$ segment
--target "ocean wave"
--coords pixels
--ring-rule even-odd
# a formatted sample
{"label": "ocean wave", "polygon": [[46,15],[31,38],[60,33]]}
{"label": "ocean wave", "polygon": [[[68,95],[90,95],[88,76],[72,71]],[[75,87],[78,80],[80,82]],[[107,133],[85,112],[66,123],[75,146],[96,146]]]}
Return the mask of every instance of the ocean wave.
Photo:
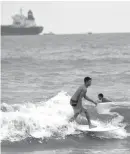
{"label": "ocean wave", "polygon": [[[16,104],[11,105],[4,103],[1,104],[1,118],[0,116],[1,124],[0,139],[2,142],[7,141],[13,142],[18,141],[24,140],[28,138],[43,139],[43,140],[47,138],[64,138],[69,135],[78,134],[82,133],[78,131],[76,131],[76,124],[74,123],[69,123],[69,119],[73,116],[73,110],[69,104],[70,96],[65,92],[60,92],[54,97],[46,101],[36,103]],[[106,106],[101,108],[97,107],[97,113],[93,112],[93,114],[97,115],[95,114],[101,115],[94,118],[92,118],[92,122],[103,127],[118,127],[119,129],[115,131],[103,134],[97,135],[97,137],[110,138],[117,138],[121,139],[125,138],[129,136],[125,127],[127,124],[123,121],[125,118],[125,114],[124,116],[117,112],[116,111],[112,112],[111,111],[112,108],[111,105]],[[112,109],[127,109],[128,111],[128,107],[130,107],[129,103],[125,102],[123,102],[117,103],[113,102],[112,106],[116,107]],[[107,118],[103,122],[100,116],[104,116],[104,114],[107,114],[113,118],[109,122]],[[85,121],[85,119],[82,115],[78,117],[78,120]],[[93,110],[93,106],[92,106],[88,104],[90,111]],[[126,118],[130,119],[130,116]],[[130,125],[130,120],[128,122]]]}

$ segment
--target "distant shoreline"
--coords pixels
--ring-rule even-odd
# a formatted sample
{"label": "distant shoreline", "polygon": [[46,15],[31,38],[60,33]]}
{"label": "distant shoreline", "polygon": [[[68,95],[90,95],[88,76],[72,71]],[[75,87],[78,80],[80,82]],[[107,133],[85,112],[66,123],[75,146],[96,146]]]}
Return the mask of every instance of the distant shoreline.
{"label": "distant shoreline", "polygon": [[[38,35],[16,35],[18,37],[18,36],[22,37],[20,36],[26,36],[30,37],[37,36],[44,36],[48,37],[53,36],[65,36],[78,35],[82,35],[90,37],[92,36],[99,35],[124,35],[122,34],[126,35],[130,35],[130,32],[114,32],[116,33],[113,32],[111,33],[94,33],[90,34],[86,33],[70,33],[66,34],[68,33],[64,34],[61,34],[57,33],[59,34],[55,33],[51,34],[47,33],[45,33]],[[1,37],[9,37],[8,35],[4,36],[1,35]],[[11,35],[11,37],[14,36],[15,36],[15,35]]]}
{"label": "distant shoreline", "polygon": [[52,34],[46,33],[42,35],[90,35],[103,34],[130,34],[130,32],[114,32],[108,33],[106,32],[102,33],[92,32],[91,34],[87,33],[54,33]]}

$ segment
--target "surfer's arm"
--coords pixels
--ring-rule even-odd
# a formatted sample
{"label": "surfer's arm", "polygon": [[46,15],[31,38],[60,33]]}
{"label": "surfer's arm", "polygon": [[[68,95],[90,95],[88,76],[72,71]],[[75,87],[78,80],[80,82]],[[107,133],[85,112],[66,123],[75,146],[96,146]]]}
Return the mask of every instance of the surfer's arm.
{"label": "surfer's arm", "polygon": [[98,104],[95,102],[87,96],[86,97],[86,93],[84,93],[84,98],[89,101],[96,105]]}

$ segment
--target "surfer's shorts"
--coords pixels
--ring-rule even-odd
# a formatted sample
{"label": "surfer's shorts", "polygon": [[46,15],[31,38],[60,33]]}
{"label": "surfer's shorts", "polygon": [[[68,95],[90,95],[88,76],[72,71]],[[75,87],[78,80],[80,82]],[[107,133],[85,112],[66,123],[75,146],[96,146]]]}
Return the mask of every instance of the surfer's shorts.
{"label": "surfer's shorts", "polygon": [[72,100],[71,98],[70,103],[72,107],[76,107],[78,103],[78,101]]}
{"label": "surfer's shorts", "polygon": [[70,103],[74,111],[74,114],[78,113],[82,113],[85,114],[83,113],[88,112],[87,109],[83,108],[83,107],[78,105],[78,101],[72,100],[71,98]]}
{"label": "surfer's shorts", "polygon": [[78,101],[72,100],[71,98],[70,103],[74,111],[74,114],[84,112],[85,111],[82,107],[78,105]]}

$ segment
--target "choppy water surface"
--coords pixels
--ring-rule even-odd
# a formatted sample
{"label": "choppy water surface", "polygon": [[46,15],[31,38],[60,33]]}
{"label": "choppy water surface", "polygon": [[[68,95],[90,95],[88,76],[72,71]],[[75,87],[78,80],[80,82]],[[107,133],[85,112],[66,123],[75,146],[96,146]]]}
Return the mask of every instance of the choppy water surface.
{"label": "choppy water surface", "polygon": [[[1,119],[1,132],[2,152],[5,153],[32,153],[37,154],[46,153],[76,153],[74,154],[88,153],[92,154],[99,153],[124,154],[130,153],[130,140],[129,136],[130,130],[130,110],[130,51],[130,34],[94,34],[92,35],[80,35],[28,36],[18,36],[14,37],[10,36],[2,37],[2,50],[1,54],[2,66],[2,90]],[[76,131],[75,124],[68,123],[68,119],[73,115],[73,111],[69,104],[69,99],[78,86],[83,83],[83,79],[85,76],[89,76],[93,78],[92,86],[88,90],[88,96],[97,101],[97,94],[101,92],[107,97],[113,100],[114,104],[110,104],[107,109],[104,109],[105,115],[97,113],[97,111],[95,107],[87,105],[93,121],[102,126],[107,125],[121,128],[114,132],[93,134],[86,134]]]}

